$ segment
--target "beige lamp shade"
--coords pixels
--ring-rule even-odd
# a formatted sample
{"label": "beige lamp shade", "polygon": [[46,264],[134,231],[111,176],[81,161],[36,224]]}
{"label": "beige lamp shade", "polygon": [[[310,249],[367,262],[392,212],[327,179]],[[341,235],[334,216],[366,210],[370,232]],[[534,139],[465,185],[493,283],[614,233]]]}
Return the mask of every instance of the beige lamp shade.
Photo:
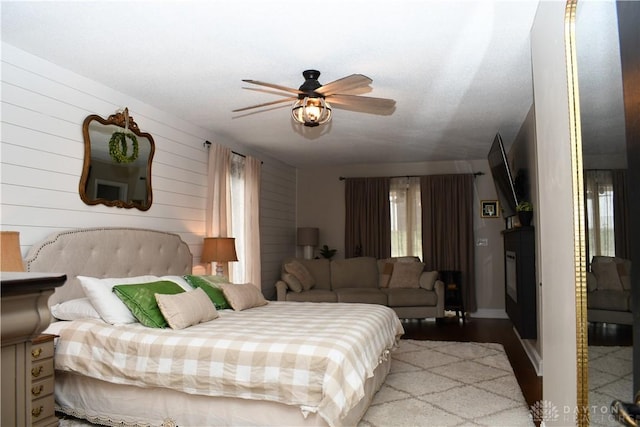
{"label": "beige lamp shade", "polygon": [[317,246],[319,239],[319,228],[309,227],[301,227],[297,229],[297,245],[302,246]]}
{"label": "beige lamp shade", "polygon": [[204,238],[204,242],[201,257],[201,261],[207,263],[216,262],[216,271],[217,275],[222,276],[224,271],[223,264],[232,261],[238,261],[235,246],[235,238],[223,237],[211,237],[209,238]]}
{"label": "beige lamp shade", "polygon": [[9,272],[25,272],[24,264],[22,259],[20,247],[19,232],[11,231],[2,231],[0,234],[0,271]]}
{"label": "beige lamp shade", "polygon": [[201,262],[221,262],[238,261],[235,246],[235,238],[223,237],[211,237],[209,238],[205,238],[201,258]]}

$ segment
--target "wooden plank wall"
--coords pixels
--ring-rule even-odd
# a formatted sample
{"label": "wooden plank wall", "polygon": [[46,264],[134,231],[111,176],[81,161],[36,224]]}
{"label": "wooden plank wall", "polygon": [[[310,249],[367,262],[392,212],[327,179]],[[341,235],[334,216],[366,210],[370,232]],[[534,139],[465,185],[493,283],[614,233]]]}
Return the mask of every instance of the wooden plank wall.
{"label": "wooden plank wall", "polygon": [[[261,203],[263,262],[263,291],[267,297],[274,295],[273,286],[279,274],[279,264],[283,257],[295,253],[295,168],[222,141],[212,132],[178,119],[168,112],[161,111],[127,95],[3,43],[2,50],[0,185],[0,223],[2,230],[19,230],[23,255],[34,244],[53,232],[72,228],[106,226],[121,226],[156,229],[179,234],[189,245],[194,256],[194,272],[202,272],[199,260],[205,227],[207,152],[202,143],[206,140],[215,141],[263,160]],[[126,106],[142,131],[153,135],[156,146],[152,169],[153,205],[148,211],[86,205],[80,199],[78,189],[84,154],[82,123],[86,115],[95,114],[105,117]]]}

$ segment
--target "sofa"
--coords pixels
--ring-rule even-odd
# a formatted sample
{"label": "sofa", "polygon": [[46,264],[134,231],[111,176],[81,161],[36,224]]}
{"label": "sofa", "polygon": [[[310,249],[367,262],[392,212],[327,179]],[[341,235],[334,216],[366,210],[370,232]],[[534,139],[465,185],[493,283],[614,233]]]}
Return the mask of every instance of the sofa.
{"label": "sofa", "polygon": [[595,322],[633,325],[630,276],[631,264],[630,260],[617,257],[594,256],[587,274],[587,318],[589,322]]}
{"label": "sofa", "polygon": [[424,271],[424,264],[414,257],[393,258],[378,260],[372,257],[356,257],[342,260],[315,259],[303,259],[289,258],[282,263],[281,280],[276,282],[277,301],[358,303],[380,304],[392,308],[401,319],[444,318],[444,284],[438,277],[438,271]]}

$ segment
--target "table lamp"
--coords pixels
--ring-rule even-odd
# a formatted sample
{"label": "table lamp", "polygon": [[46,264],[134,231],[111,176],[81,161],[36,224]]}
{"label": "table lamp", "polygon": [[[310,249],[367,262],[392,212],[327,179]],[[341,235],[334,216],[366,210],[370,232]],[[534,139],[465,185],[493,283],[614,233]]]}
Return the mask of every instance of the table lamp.
{"label": "table lamp", "polygon": [[301,227],[297,229],[297,245],[304,247],[304,259],[312,259],[313,257],[314,247],[318,245],[319,235],[319,229],[312,227]]}
{"label": "table lamp", "polygon": [[19,232],[11,231],[2,231],[0,234],[0,271],[7,272],[24,272],[25,270],[21,254],[19,236]]}
{"label": "table lamp", "polygon": [[227,263],[233,261],[238,261],[238,260],[235,248],[235,238],[225,237],[210,237],[204,238],[203,251],[202,249],[201,261],[207,263],[216,262],[216,274],[219,276],[223,276],[224,270],[223,263]]}

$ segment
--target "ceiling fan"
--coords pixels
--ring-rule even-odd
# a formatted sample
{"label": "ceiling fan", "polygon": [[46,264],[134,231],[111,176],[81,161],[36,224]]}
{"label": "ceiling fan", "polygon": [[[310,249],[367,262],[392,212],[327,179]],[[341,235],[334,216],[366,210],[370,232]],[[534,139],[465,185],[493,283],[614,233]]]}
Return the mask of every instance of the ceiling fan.
{"label": "ceiling fan", "polygon": [[302,74],[305,79],[304,83],[297,89],[275,84],[248,79],[241,80],[244,82],[285,92],[285,93],[270,90],[250,88],[246,89],[284,96],[285,98],[274,101],[232,110],[238,112],[294,101],[292,108],[292,116],[295,121],[309,127],[314,127],[331,121],[332,107],[371,114],[390,115],[395,109],[395,100],[356,95],[355,92],[363,93],[371,90],[372,79],[361,74],[353,74],[323,85],[317,80],[321,73],[316,70],[305,70]]}

